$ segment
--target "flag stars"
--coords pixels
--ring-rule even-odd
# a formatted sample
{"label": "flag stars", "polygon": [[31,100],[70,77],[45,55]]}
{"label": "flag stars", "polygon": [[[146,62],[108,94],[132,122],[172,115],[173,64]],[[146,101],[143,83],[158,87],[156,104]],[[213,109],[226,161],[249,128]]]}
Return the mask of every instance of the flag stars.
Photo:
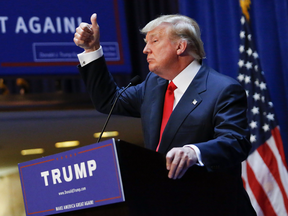
{"label": "flag stars", "polygon": [[262,96],[261,99],[264,104],[265,101],[265,96]]}
{"label": "flag stars", "polygon": [[251,48],[250,48],[245,52],[250,56],[251,56],[253,52]]}
{"label": "flag stars", "polygon": [[273,107],[273,103],[271,101],[268,103],[270,107]]}
{"label": "flag stars", "polygon": [[256,101],[260,100],[260,94],[256,93],[253,95],[254,100]]}
{"label": "flag stars", "polygon": [[252,38],[252,35],[250,33],[247,37],[250,42]]}
{"label": "flag stars", "polygon": [[247,84],[251,82],[251,77],[249,76],[245,76],[245,83]]}
{"label": "flag stars", "polygon": [[245,77],[243,74],[239,74],[237,78],[241,83],[244,79]]}
{"label": "flag stars", "polygon": [[245,24],[245,19],[243,15],[240,20],[242,25]]}
{"label": "flag stars", "polygon": [[241,39],[245,38],[245,32],[243,31],[240,32],[240,37]]}
{"label": "flag stars", "polygon": [[252,134],[250,136],[250,141],[251,143],[256,142],[256,136]]}
{"label": "flag stars", "polygon": [[259,86],[259,80],[257,78],[254,83],[255,83],[256,86]]}
{"label": "flag stars", "polygon": [[243,60],[239,60],[238,65],[240,68],[244,65],[244,61]]}
{"label": "flag stars", "polygon": [[268,124],[266,124],[262,127],[265,132],[269,131],[269,129],[270,129]]}
{"label": "flag stars", "polygon": [[267,116],[266,116],[269,121],[274,121],[274,114],[269,113]]}
{"label": "flag stars", "polygon": [[255,65],[254,68],[255,71],[258,71],[258,65]]}
{"label": "flag stars", "polygon": [[266,83],[262,82],[261,82],[259,86],[261,90],[265,90],[266,88]]}
{"label": "flag stars", "polygon": [[242,44],[239,48],[240,53],[243,53],[245,50],[244,46]]}
{"label": "flag stars", "polygon": [[259,58],[258,57],[258,53],[256,51],[252,54],[255,59]]}
{"label": "flag stars", "polygon": [[245,65],[245,66],[248,70],[252,68],[252,63],[248,61]]}
{"label": "flag stars", "polygon": [[259,108],[254,106],[251,110],[254,115],[257,114],[259,114]]}
{"label": "flag stars", "polygon": [[249,124],[252,129],[257,128],[257,122],[252,120],[253,121]]}

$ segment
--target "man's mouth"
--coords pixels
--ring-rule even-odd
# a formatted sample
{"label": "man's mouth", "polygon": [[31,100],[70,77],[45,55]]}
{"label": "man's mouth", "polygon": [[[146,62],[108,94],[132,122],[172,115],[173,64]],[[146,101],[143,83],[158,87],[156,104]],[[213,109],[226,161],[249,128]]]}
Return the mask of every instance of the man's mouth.
{"label": "man's mouth", "polygon": [[154,58],[147,58],[147,62],[150,63],[153,59]]}

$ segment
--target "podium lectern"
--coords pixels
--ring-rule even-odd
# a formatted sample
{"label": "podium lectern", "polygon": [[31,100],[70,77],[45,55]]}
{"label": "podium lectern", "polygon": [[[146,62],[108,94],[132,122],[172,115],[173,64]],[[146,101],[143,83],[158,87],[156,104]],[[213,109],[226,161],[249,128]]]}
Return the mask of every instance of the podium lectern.
{"label": "podium lectern", "polygon": [[236,215],[237,189],[237,181],[234,176],[224,173],[208,172],[204,171],[205,168],[195,166],[191,167],[181,179],[174,180],[168,179],[168,172],[166,169],[166,164],[165,155],[131,144],[121,141],[116,141],[116,146],[121,173],[121,175],[125,197],[125,201],[118,203],[58,214],[60,216],[91,216],[149,216],[180,216],[191,215],[195,216]]}

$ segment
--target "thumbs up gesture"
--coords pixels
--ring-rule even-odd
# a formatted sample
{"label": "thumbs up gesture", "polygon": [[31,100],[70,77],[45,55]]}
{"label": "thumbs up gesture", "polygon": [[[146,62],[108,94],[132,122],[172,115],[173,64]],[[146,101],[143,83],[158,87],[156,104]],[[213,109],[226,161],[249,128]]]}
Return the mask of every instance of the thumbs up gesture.
{"label": "thumbs up gesture", "polygon": [[100,48],[100,35],[99,26],[97,22],[97,15],[95,12],[91,17],[91,24],[85,23],[81,23],[76,29],[76,31],[74,35],[74,43],[85,50],[85,52],[89,52],[94,51]]}

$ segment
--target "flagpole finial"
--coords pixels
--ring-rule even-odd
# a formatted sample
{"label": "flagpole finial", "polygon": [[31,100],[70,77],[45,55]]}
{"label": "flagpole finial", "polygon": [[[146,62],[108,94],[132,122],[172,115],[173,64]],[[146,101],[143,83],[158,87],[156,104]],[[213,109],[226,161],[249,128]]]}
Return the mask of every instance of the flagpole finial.
{"label": "flagpole finial", "polygon": [[240,5],[242,9],[242,11],[248,21],[249,21],[250,17],[248,10],[250,9],[251,0],[240,0]]}

